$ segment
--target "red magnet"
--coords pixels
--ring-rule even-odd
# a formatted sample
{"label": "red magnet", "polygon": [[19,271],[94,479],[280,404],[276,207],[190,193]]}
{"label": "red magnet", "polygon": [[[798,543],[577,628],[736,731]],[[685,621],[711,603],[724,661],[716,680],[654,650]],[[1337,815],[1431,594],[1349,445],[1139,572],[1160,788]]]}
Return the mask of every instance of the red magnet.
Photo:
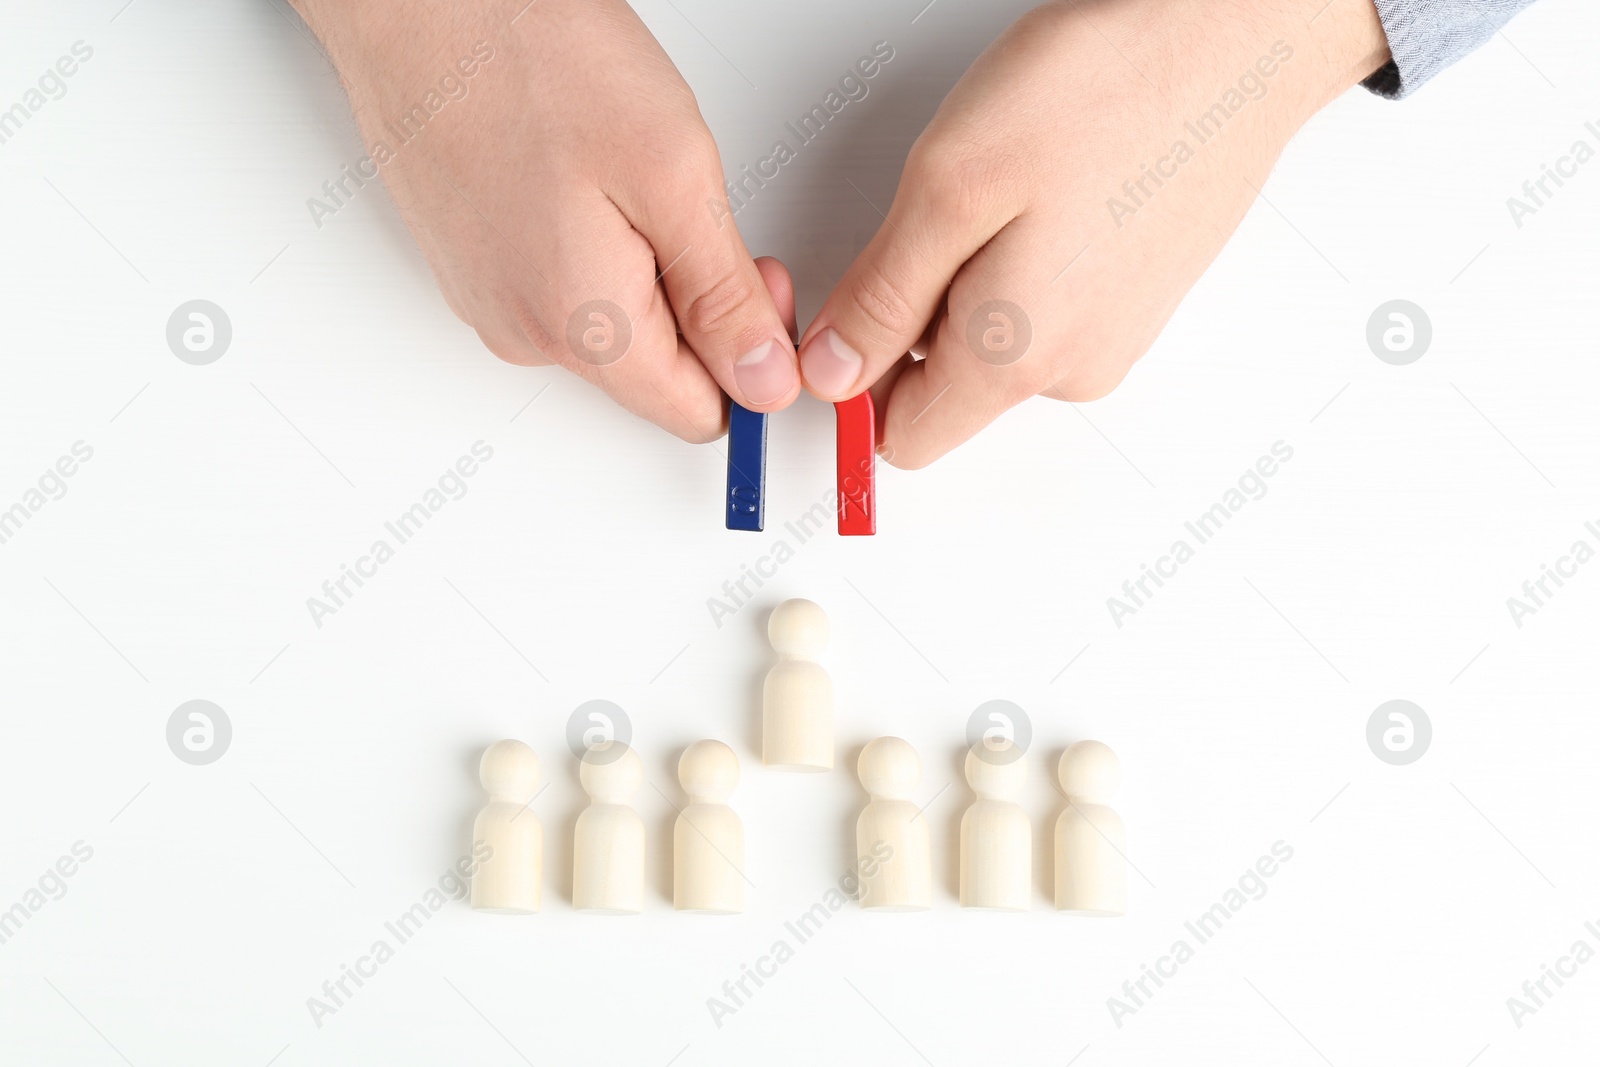
{"label": "red magnet", "polygon": [[876,534],[876,518],[874,475],[875,453],[875,411],[870,393],[865,391],[853,398],[836,404],[836,450],[838,505],[838,533],[843,536]]}

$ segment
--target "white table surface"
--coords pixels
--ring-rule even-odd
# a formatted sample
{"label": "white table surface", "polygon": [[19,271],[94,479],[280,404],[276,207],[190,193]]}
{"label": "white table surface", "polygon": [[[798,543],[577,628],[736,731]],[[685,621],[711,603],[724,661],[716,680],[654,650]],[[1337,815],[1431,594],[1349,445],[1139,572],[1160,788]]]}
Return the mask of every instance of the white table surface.
{"label": "white table surface", "polygon": [[[1296,139],[1240,232],[1120,390],[1081,408],[1034,400],[928,471],[881,471],[879,536],[807,540],[738,613],[716,625],[707,605],[832,484],[832,412],[806,399],[772,422],[768,533],[721,529],[722,452],[674,442],[561,371],[503,366],[447,310],[384,191],[373,185],[318,231],[304,201],[362,151],[336,79],[282,2],[9,4],[0,38],[0,106],[9,106],[80,39],[94,54],[0,151],[0,509],[16,503],[79,440],[94,454],[0,549],[5,729],[0,751],[0,911],[22,903],[27,919],[0,945],[0,1061],[21,1064],[965,1064],[1557,1064],[1595,1047],[1600,963],[1586,964],[1518,1027],[1505,1001],[1583,940],[1600,949],[1595,700],[1600,564],[1586,565],[1519,628],[1505,602],[1599,524],[1596,323],[1600,163],[1587,165],[1519,229],[1504,202],[1600,121],[1599,12],[1577,0],[1542,0],[1474,57],[1403,106],[1351,92]],[[794,265],[803,322],[873,229],[892,195],[905,149],[967,61],[1025,4],[907,0],[751,6],[728,0],[648,0],[639,9],[696,91],[731,171],[754,159],[878,39],[897,50],[870,92],[738,217],[748,245]],[[480,749],[502,735],[527,739],[544,760],[545,910],[524,920],[480,915],[452,900],[319,1027],[306,1006],[467,850]],[[937,907],[921,916],[841,912],[719,1027],[705,1003],[764,955],[847,868],[861,793],[847,769],[862,742],[891,732],[919,747],[935,850]],[[651,784],[639,797],[652,849],[646,913],[632,920],[575,915],[569,901],[571,830],[581,799],[563,733],[569,712],[592,698],[627,708]],[[956,824],[970,796],[958,774],[967,715],[986,699],[1013,700],[1031,716],[1036,903],[1025,915],[965,913],[954,902]],[[1048,899],[1053,760],[1083,737],[1104,739],[1122,756],[1132,914],[1109,923],[1057,916]],[[765,614],[788,596],[815,598],[832,613],[841,769],[826,777],[784,777],[758,765]],[[749,910],[731,920],[674,915],[668,899],[676,753],[705,736],[727,739],[743,759]],[[304,603],[480,440],[493,460],[320,629]],[[1280,440],[1294,457],[1145,607],[1116,626],[1105,603]],[[1406,367],[1375,359],[1363,336],[1373,308],[1395,297],[1421,304],[1434,324],[1431,350]],[[191,367],[166,348],[168,315],[197,297],[226,309],[234,340],[217,363]],[[1425,708],[1434,736],[1420,761],[1391,767],[1367,749],[1367,718],[1392,698]],[[168,717],[193,698],[225,708],[234,735],[222,759],[191,767],[168,751]],[[1204,945],[1185,930],[1281,840],[1294,856]],[[1106,1002],[1184,938],[1196,951],[1134,1015],[1114,1021]],[[92,855],[58,883],[45,874],[78,844]]]}

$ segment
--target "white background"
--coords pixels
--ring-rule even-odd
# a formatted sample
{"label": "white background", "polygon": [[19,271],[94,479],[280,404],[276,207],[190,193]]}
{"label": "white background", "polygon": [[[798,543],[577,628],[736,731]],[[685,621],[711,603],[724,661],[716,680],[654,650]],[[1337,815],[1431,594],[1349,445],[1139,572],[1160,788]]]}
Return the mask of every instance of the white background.
{"label": "white background", "polygon": [[[0,751],[0,909],[12,906],[80,839],[94,854],[0,951],[0,1061],[25,1064],[1012,1063],[1551,1064],[1595,1049],[1600,963],[1588,964],[1518,1029],[1504,1003],[1600,920],[1595,824],[1597,565],[1589,565],[1517,629],[1505,602],[1600,519],[1595,318],[1600,161],[1517,229],[1504,202],[1600,118],[1596,11],[1577,0],[1543,0],[1469,60],[1402,105],[1350,92],[1299,135],[1237,236],[1145,359],[1112,397],[1080,408],[1034,400],[928,471],[881,470],[879,536],[813,539],[720,628],[706,606],[832,484],[832,411],[807,399],[772,420],[767,534],[722,529],[723,452],[674,442],[563,372],[501,365],[449,314],[384,192],[374,184],[318,231],[304,201],[363,152],[334,74],[281,3],[8,4],[0,40],[0,105],[9,106],[78,39],[95,55],[1,152],[0,507],[10,507],[79,439],[95,455],[0,551],[5,728]],[[749,246],[795,267],[803,324],[872,230],[892,196],[905,149],[964,66],[1024,5],[900,0],[767,5],[759,20],[735,0],[676,0],[638,5],[697,93],[730,171],[755,160],[878,39],[897,50],[878,81],[738,219]],[[719,1029],[705,1006],[847,869],[861,794],[849,770],[862,742],[891,732],[919,747],[935,848],[937,907],[921,915],[864,915],[850,904]],[[532,743],[550,784],[533,807],[547,831],[544,912],[526,919],[478,915],[454,900],[319,1029],[306,1004],[467,850],[480,749],[502,735]],[[646,914],[628,919],[575,915],[569,901],[571,825],[582,803],[563,729],[573,707],[599,697],[628,708],[651,783],[639,794],[652,852]],[[968,713],[998,697],[1031,713],[1036,906],[1021,916],[963,912],[954,901],[956,823],[970,795],[957,776]],[[1048,775],[1064,745],[1101,738],[1122,755],[1132,911],[1123,921],[1073,921],[1049,905],[1049,827],[1061,804]],[[798,594],[830,610],[841,767],[828,777],[784,776],[759,767],[759,689],[770,606]],[[731,919],[674,915],[668,898],[677,752],[708,735],[740,752],[750,905]],[[480,439],[494,459],[338,613],[316,628],[305,602]],[[1280,439],[1295,455],[1233,521],[1120,629],[1106,611],[1111,597]],[[1281,839],[1294,857],[1120,1029],[1105,1005]],[[1420,362],[1391,367],[1367,350],[1366,318],[1393,297],[1425,307],[1435,339]],[[220,362],[186,366],[165,345],[168,314],[196,297],[225,307],[235,338]],[[196,697],[224,707],[235,735],[219,763],[189,767],[167,750],[168,715]],[[1435,732],[1421,761],[1394,768],[1367,750],[1367,717],[1395,697],[1421,704]]]}

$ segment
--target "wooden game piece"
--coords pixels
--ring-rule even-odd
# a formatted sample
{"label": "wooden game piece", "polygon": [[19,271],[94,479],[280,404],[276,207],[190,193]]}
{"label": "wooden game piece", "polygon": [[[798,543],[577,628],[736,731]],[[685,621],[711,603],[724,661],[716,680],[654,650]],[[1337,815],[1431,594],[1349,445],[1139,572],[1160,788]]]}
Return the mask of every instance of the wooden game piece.
{"label": "wooden game piece", "polygon": [[740,772],[738,757],[730,747],[717,740],[701,740],[688,747],[680,757],[677,776],[690,801],[678,815],[674,829],[674,902],[676,910],[735,915],[744,909],[744,838],[741,818],[725,803],[738,783]]}
{"label": "wooden game piece", "polygon": [[614,914],[632,914],[642,911],[644,878],[644,821],[627,803],[644,782],[642,763],[637,753],[622,741],[610,740],[590,746],[579,763],[579,782],[592,801],[579,815],[576,823],[574,845],[573,903],[576,910]]}
{"label": "wooden game piece", "polygon": [[892,911],[913,911],[929,909],[932,899],[931,853],[929,824],[909,798],[920,780],[920,760],[912,745],[897,737],[881,737],[866,745],[858,760],[858,778],[871,797],[857,821],[857,847],[861,908]]}
{"label": "wooden game piece", "polygon": [[1057,777],[1068,801],[1055,826],[1055,893],[1057,909],[1092,916],[1121,916],[1126,914],[1126,837],[1122,819],[1108,804],[1120,783],[1120,764],[1114,752],[1100,741],[1083,741],[1072,744],[1060,758]]}
{"label": "wooden game piece", "polygon": [[540,908],[542,867],[542,826],[529,806],[540,788],[540,765],[533,749],[517,739],[495,741],[484,753],[479,764],[479,778],[490,799],[476,817],[473,829],[473,856],[480,862],[471,882],[471,900],[473,909],[500,913],[535,913]]}
{"label": "wooden game piece", "polygon": [[1029,907],[1031,870],[1031,829],[1027,815],[1016,801],[1027,779],[1026,765],[1015,742],[1003,738],[995,744],[983,739],[970,749],[965,760],[965,776],[977,798],[962,816],[960,827],[960,902],[963,907],[1022,910]]}
{"label": "wooden game piece", "polygon": [[845,536],[876,534],[875,484],[876,433],[874,404],[870,392],[864,392],[853,398],[836,403],[836,468],[838,499],[838,533]]}
{"label": "wooden game piece", "polygon": [[727,461],[726,529],[758,532],[764,529],[764,484],[766,469],[768,414],[753,412],[730,400],[730,414]]}
{"label": "wooden game piece", "polygon": [[833,687],[828,672],[815,660],[828,642],[830,626],[822,607],[806,599],[791,599],[777,606],[768,620],[768,638],[780,660],[766,673],[763,701],[763,763],[773,768],[802,771],[825,771],[833,768]]}

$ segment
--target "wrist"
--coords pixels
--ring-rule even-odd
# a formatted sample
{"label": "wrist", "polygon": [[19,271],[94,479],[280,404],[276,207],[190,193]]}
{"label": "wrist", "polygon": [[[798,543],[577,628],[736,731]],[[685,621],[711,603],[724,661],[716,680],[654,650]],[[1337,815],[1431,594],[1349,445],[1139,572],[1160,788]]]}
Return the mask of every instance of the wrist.
{"label": "wrist", "polygon": [[1253,6],[1263,9],[1266,18],[1285,39],[1292,41],[1304,62],[1298,66],[1296,81],[1302,122],[1378,70],[1390,60],[1389,44],[1373,0],[1258,0]]}
{"label": "wrist", "polygon": [[471,13],[494,5],[492,0],[460,0],[454,4],[445,0],[289,0],[325,49],[338,71],[347,81],[362,82],[369,70],[391,66],[384,57],[392,54],[396,46],[405,44],[408,56],[428,47],[447,50],[445,43],[456,36],[449,28],[473,21]]}
{"label": "wrist", "polygon": [[1039,10],[1053,12],[1059,25],[1076,28],[1087,37],[1084,25],[1093,26],[1095,36],[1116,48],[1116,62],[1109,67],[1118,78],[1133,73],[1167,99],[1187,107],[1195,94],[1208,99],[1228,83],[1257,74],[1270,91],[1263,91],[1268,103],[1254,111],[1256,119],[1285,139],[1321,108],[1381,68],[1390,58],[1388,43],[1373,0],[1095,0],[1052,0]]}

